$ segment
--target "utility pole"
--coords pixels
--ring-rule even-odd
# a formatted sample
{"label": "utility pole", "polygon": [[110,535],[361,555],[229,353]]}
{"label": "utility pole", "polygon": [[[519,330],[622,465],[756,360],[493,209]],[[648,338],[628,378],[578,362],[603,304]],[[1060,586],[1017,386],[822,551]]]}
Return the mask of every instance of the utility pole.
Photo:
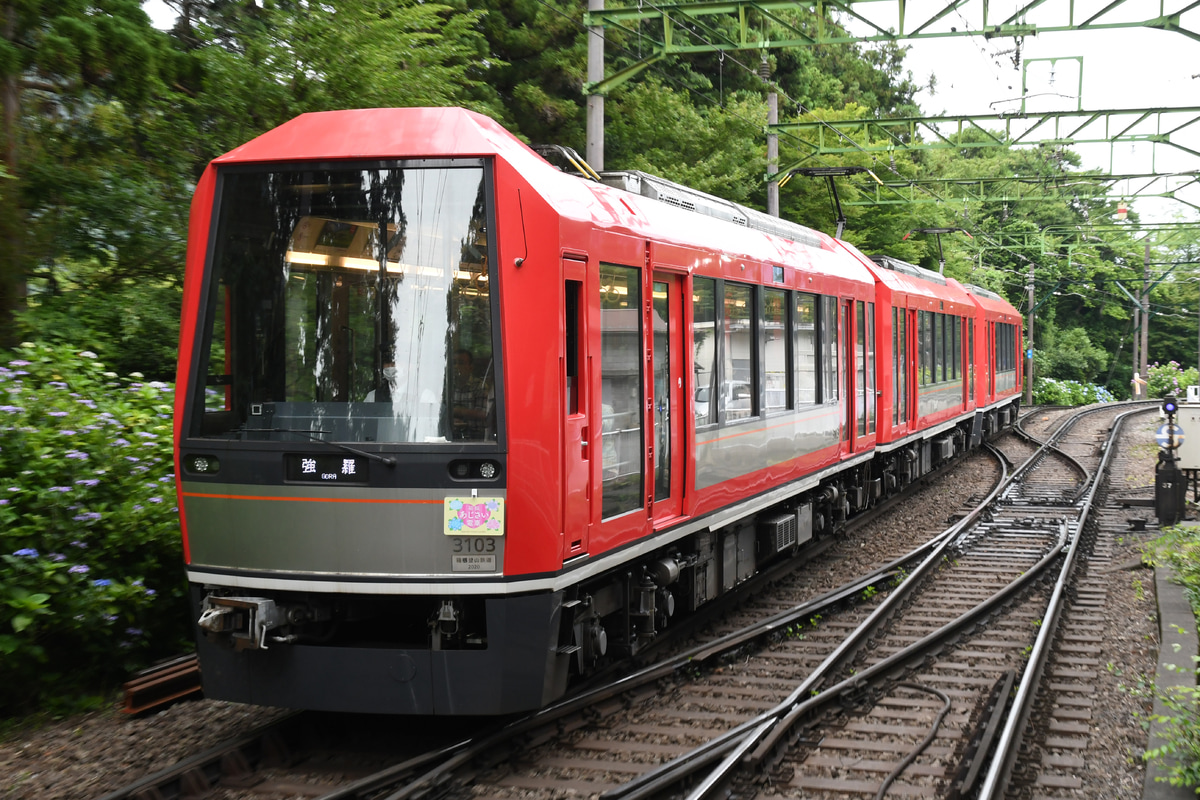
{"label": "utility pole", "polygon": [[1141,373],[1141,339],[1140,335],[1141,323],[1141,301],[1139,297],[1133,311],[1132,363],[1132,371],[1144,380],[1145,376]]}
{"label": "utility pole", "polygon": [[1143,291],[1141,296],[1142,302],[1141,335],[1141,351],[1140,372],[1142,379],[1147,379],[1148,373],[1148,343],[1149,321],[1150,263],[1150,245],[1147,240],[1144,251],[1144,274]]}
{"label": "utility pole", "polygon": [[[604,96],[600,94],[589,94],[587,100],[586,125],[586,142],[585,157],[590,166],[597,172],[604,171]],[[604,27],[598,25],[588,27],[587,74],[587,81],[594,86],[604,80],[604,59],[605,37]],[[604,0],[588,0],[588,8],[590,12],[604,11]]]}
{"label": "utility pole", "polygon": [[[773,176],[778,173],[778,160],[779,156],[778,135],[773,127],[778,124],[778,94],[775,90],[774,85],[770,84],[770,67],[765,52],[759,67],[760,78],[768,85],[769,91],[767,96],[768,108],[767,165],[768,176]],[[780,217],[780,187],[778,182],[773,180],[768,179],[767,213],[772,216]]]}

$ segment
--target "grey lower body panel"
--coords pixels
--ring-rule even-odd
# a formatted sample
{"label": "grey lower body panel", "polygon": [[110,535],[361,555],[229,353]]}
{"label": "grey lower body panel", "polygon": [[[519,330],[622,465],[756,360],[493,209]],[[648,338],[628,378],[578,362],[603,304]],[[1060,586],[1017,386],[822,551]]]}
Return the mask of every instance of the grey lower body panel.
{"label": "grey lower body panel", "polygon": [[[562,598],[560,592],[487,599],[488,641],[487,649],[447,650],[378,646],[331,646],[273,643],[265,650],[237,651],[198,635],[197,648],[206,698],[289,708],[387,714],[441,715],[496,715],[540,708],[565,691],[568,658],[556,652]],[[193,609],[197,608],[204,591],[192,586]]]}

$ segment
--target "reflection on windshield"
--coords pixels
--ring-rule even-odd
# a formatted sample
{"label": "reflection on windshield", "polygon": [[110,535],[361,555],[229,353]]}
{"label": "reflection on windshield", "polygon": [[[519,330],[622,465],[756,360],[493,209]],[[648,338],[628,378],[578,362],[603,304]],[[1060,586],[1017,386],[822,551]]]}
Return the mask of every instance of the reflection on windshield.
{"label": "reflection on windshield", "polygon": [[209,302],[204,413],[193,418],[192,435],[305,441],[310,433],[331,441],[428,443],[495,441],[496,426],[487,209],[483,166],[473,161],[469,166],[318,171],[236,172],[224,177]]}

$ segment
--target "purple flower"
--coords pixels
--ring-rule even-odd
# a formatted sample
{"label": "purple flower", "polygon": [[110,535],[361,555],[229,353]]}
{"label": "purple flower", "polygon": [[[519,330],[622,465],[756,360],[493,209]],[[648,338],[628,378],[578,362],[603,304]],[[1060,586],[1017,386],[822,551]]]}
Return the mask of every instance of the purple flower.
{"label": "purple flower", "polygon": [[152,596],[156,595],[156,590],[152,589],[146,589],[144,593],[148,596]]}
{"label": "purple flower", "polygon": [[84,542],[77,540],[73,540],[70,544],[75,547],[82,549],[88,549],[88,544]]}
{"label": "purple flower", "polygon": [[139,636],[143,635],[143,630],[139,628],[134,627],[126,628],[125,633],[130,636]]}
{"label": "purple flower", "polygon": [[83,513],[76,515],[73,519],[77,521],[86,522],[93,522],[102,518],[102,514],[99,512],[83,512]]}
{"label": "purple flower", "polygon": [[71,491],[71,487],[67,486],[55,486],[49,488],[48,491],[51,492],[63,493]]}
{"label": "purple flower", "polygon": [[91,570],[87,565],[74,565],[69,568],[68,572],[74,574],[85,574]]}
{"label": "purple flower", "polygon": [[33,558],[39,556],[38,551],[32,548],[22,548],[13,553],[14,556],[23,557],[28,557]]}
{"label": "purple flower", "polygon": [[[136,457],[131,456],[127,456],[124,458],[128,461],[133,462],[135,463],[140,461],[140,459]],[[128,444],[128,441],[123,443]],[[120,440],[123,441],[125,440]]]}
{"label": "purple flower", "polygon": [[94,487],[98,485],[100,481],[97,479],[82,479],[74,481],[78,485],[82,485],[88,487]]}
{"label": "purple flower", "polygon": [[9,367],[18,367],[27,366],[31,364],[31,362],[26,360],[17,359],[9,362]]}
{"label": "purple flower", "polygon": [[151,497],[147,500],[150,502],[158,504],[159,503],[163,503],[162,498],[158,497]]}
{"label": "purple flower", "polygon": [[0,498],[0,506],[8,505],[10,503],[9,499],[5,498]]}
{"label": "purple flower", "polygon": [[60,553],[53,553],[49,555],[51,559],[56,562],[61,562],[66,560],[66,556]]}
{"label": "purple flower", "polygon": [[62,411],[51,411],[48,416],[57,417],[63,417],[68,416],[68,412]]}
{"label": "purple flower", "polygon": [[60,431],[60,435],[67,436],[74,436],[77,432],[73,430],[65,429]]}
{"label": "purple flower", "polygon": [[131,443],[129,441],[123,438],[118,438],[113,440],[114,445],[123,446],[127,446]]}
{"label": "purple flower", "polygon": [[66,458],[78,460],[89,460],[89,454],[76,450],[70,450],[65,454]]}
{"label": "purple flower", "polygon": [[19,413],[23,413],[25,409],[24,408],[12,405],[4,405],[0,407],[0,411],[13,414]]}
{"label": "purple flower", "polygon": [[132,508],[133,512],[138,512],[142,511],[144,507],[139,504],[135,504]]}
{"label": "purple flower", "polygon": [[110,579],[100,579],[93,581],[93,585],[97,587],[103,587],[110,586],[112,582]]}

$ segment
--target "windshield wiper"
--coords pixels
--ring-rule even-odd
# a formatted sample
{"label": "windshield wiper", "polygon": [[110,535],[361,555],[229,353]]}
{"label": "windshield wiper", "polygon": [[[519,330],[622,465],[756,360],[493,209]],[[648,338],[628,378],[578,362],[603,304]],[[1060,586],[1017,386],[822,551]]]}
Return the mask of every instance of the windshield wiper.
{"label": "windshield wiper", "polygon": [[[314,435],[312,431],[301,429],[267,428],[245,429],[251,432],[279,432],[299,434],[312,441],[335,447],[349,453],[379,462],[389,467],[394,467],[397,463],[395,458],[360,450],[339,442],[326,440]],[[317,433],[326,434],[331,432],[318,429]]]}

